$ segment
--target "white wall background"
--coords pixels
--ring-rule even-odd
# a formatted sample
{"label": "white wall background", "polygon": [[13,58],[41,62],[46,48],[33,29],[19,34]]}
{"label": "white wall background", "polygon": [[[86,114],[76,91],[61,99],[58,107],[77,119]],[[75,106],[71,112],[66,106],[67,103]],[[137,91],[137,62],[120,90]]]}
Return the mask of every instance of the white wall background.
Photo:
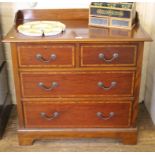
{"label": "white wall background", "polygon": [[[8,32],[11,27],[13,23],[15,12],[20,9],[40,9],[51,8],[49,9],[56,8],[88,8],[90,3],[93,0],[42,0],[35,2],[35,0],[33,1],[28,0],[28,1],[12,3],[0,3],[0,14],[2,15],[2,19],[3,35],[4,35]],[[155,42],[151,43],[145,43],[143,64],[142,77],[140,96],[140,102],[145,99],[145,102],[147,107],[151,114],[154,121],[155,123],[155,85],[154,87],[155,79],[155,60]],[[143,3],[137,3],[137,10],[139,14],[140,20],[142,26],[152,37],[155,41],[155,17],[154,19],[155,11],[155,3],[151,2],[153,3],[141,2]],[[6,46],[6,53],[8,65],[10,84],[11,91],[13,98],[13,102],[16,103],[15,96],[13,81],[12,72],[12,66],[10,52],[10,47],[8,43]],[[94,0],[97,1],[103,1],[101,0]]]}

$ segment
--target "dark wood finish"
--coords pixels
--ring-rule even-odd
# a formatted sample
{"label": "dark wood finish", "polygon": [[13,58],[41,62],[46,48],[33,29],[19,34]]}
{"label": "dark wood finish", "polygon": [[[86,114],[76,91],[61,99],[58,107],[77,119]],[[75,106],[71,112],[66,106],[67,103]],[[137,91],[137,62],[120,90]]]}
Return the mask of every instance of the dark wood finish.
{"label": "dark wood finish", "polygon": [[[75,13],[72,9],[55,9],[53,10],[22,10],[16,14],[15,26],[10,31],[3,42],[11,42],[13,66],[14,72],[18,111],[19,123],[19,145],[30,145],[36,139],[60,138],[64,137],[68,138],[87,137],[105,137],[121,139],[124,144],[136,144],[137,140],[137,136],[136,121],[138,109],[138,100],[140,85],[143,49],[144,41],[151,41],[150,36],[139,26],[135,27],[131,32],[118,29],[109,29],[89,27],[88,24],[88,9],[75,9]],[[48,37],[31,37],[25,36],[17,32],[16,27],[19,24],[27,21],[38,20],[46,20],[50,20],[54,19],[63,22],[66,26],[66,31],[60,35]],[[43,47],[46,46],[51,47],[54,45],[61,45],[64,50],[59,54],[65,57],[64,58],[56,62],[62,65],[70,64],[70,67],[65,66],[40,65],[33,61],[33,50],[27,51],[27,47],[32,46],[32,50],[39,46],[44,51],[41,54],[48,57],[50,52],[47,54]],[[102,109],[108,117],[111,110],[115,110],[119,114],[115,120],[111,119],[111,123],[107,121],[103,126],[96,119],[92,113]],[[118,61],[110,64],[102,64],[96,60],[96,56],[101,48],[104,52],[107,59],[110,59],[115,50],[119,50],[120,58]],[[43,110],[46,112],[42,113],[42,117],[50,118],[50,111],[59,110],[65,114],[63,118],[59,117],[52,121],[56,124],[44,123],[37,114]],[[105,88],[109,87],[113,80],[117,80],[118,86],[116,85],[109,90],[104,91],[102,83],[97,86],[97,81],[104,82]],[[43,86],[47,89],[51,86],[52,81],[59,83],[51,91],[43,90],[42,87]],[[71,53],[71,47],[68,54],[64,52],[68,45],[72,46],[74,53]],[[38,82],[42,82],[46,85],[39,84],[38,88]],[[54,113],[53,116],[57,117],[58,113]],[[101,118],[103,115],[98,114]],[[105,45],[109,45],[108,49]],[[22,46],[25,48],[23,52]]]}
{"label": "dark wood finish", "polygon": [[[95,67],[112,66],[136,66],[136,62],[137,48],[135,44],[126,44],[128,45],[122,44],[90,44],[83,44],[85,45],[81,45],[81,66],[87,67]],[[104,54],[104,59],[99,58],[100,54]],[[114,54],[118,54],[118,56],[114,58]]]}
{"label": "dark wood finish", "polygon": [[[19,66],[22,67],[74,67],[75,55],[74,49],[74,45],[68,44],[56,44],[49,46],[51,45],[44,45],[46,44],[40,45],[31,44],[29,45],[19,45],[18,48]],[[37,54],[41,54],[42,58],[41,60],[36,58],[37,56]],[[50,57],[53,54],[57,57],[53,60],[51,60],[51,57]],[[50,62],[47,62],[48,61]]]}
{"label": "dark wood finish", "polygon": [[[106,96],[104,95],[111,96],[133,96],[134,78],[134,72],[126,71],[119,72],[114,71],[111,71],[107,72],[92,72],[88,73],[84,72],[63,72],[57,73],[59,72],[49,73],[40,73],[42,74],[37,73],[33,73],[29,74],[24,72],[25,73],[21,73],[21,78],[22,96],[25,97],[55,97],[76,96],[88,97],[93,96]],[[47,90],[37,85],[41,82],[42,82],[44,86],[48,88],[52,87],[52,82],[57,82],[59,86],[57,86],[51,90]],[[112,89],[106,90],[98,86],[99,82],[103,82],[104,87],[111,88]],[[113,87],[111,87],[113,81],[117,84]]]}
{"label": "dark wood finish", "polygon": [[[120,102],[112,103],[114,102],[97,103],[85,102],[77,104],[73,103],[54,103],[43,102],[37,103],[39,102],[26,102],[22,105],[24,105],[25,123],[25,127],[28,128],[52,128],[50,127],[59,128],[72,128],[77,128],[77,127],[81,128],[100,127],[100,128],[105,127],[126,127],[130,126],[131,104],[130,102]],[[104,114],[101,117],[97,116],[97,112],[101,112]],[[110,118],[109,119],[110,112],[114,112],[114,115]],[[54,112],[59,112],[58,116],[54,117]],[[45,113],[44,117],[40,114],[44,112]],[[102,117],[107,119],[107,120],[102,119]]]}

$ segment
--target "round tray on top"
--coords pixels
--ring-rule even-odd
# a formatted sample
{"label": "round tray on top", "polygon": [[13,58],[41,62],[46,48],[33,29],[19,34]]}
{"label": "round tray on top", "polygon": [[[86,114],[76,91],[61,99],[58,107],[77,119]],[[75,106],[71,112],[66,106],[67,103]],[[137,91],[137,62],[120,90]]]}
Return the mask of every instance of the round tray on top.
{"label": "round tray on top", "polygon": [[58,21],[31,21],[33,22],[28,22],[18,26],[17,30],[24,35],[31,36],[50,36],[59,34],[63,32],[64,31],[65,31],[66,26],[62,23]]}

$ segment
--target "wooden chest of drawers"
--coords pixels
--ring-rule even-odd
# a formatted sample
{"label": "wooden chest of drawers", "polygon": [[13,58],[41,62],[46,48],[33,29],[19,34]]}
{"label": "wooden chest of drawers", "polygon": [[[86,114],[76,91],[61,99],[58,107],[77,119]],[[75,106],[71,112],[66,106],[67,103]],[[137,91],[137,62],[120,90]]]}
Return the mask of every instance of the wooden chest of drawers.
{"label": "wooden chest of drawers", "polygon": [[[76,9],[71,15],[72,9],[64,10],[25,10],[17,13],[17,23],[21,21],[20,16],[22,14],[22,20],[31,20],[36,19],[45,20],[46,13],[50,13],[50,19],[55,20],[59,20],[66,24],[67,30],[59,36],[38,38],[24,36],[18,33],[14,27],[3,41],[11,42],[14,74],[16,90],[19,121],[19,144],[26,145],[32,144],[33,140],[37,139],[63,137],[91,137],[108,137],[121,139],[124,144],[136,144],[137,140],[137,134],[136,121],[138,109],[138,100],[140,83],[143,48],[144,41],[151,41],[150,37],[139,27],[135,30],[131,31],[132,37],[120,35],[116,37],[108,36],[106,30],[109,31],[108,29],[101,29],[102,35],[95,37],[95,29],[93,35],[89,33],[88,20],[88,9]],[[31,18],[26,15],[31,12]],[[66,15],[60,15],[64,11]]]}

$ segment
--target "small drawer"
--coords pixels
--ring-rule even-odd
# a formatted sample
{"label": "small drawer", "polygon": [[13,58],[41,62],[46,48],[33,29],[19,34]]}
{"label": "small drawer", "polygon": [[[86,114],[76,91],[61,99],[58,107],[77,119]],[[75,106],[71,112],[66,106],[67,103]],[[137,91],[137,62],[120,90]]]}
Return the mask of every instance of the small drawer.
{"label": "small drawer", "polygon": [[81,45],[80,49],[81,65],[83,67],[92,67],[109,66],[136,66],[136,60],[137,50],[137,46],[135,45],[122,45],[124,44],[118,45],[109,44],[107,45],[94,45],[90,44],[92,45]]}
{"label": "small drawer", "polygon": [[75,49],[74,45],[66,44],[60,45],[62,44],[56,45],[36,45],[32,44],[34,45],[18,45],[18,50],[19,66],[22,67],[74,67],[75,63],[74,62],[75,56],[74,51],[75,53]]}
{"label": "small drawer", "polygon": [[40,103],[36,102],[25,102],[23,105],[24,109],[25,127],[28,128],[72,128],[77,127],[81,128],[90,127],[126,127],[130,126],[131,108],[131,104],[129,101],[117,102],[107,102],[103,103],[103,102],[99,103],[91,101],[92,102],[74,103],[69,103],[71,102],[63,103],[41,102]]}
{"label": "small drawer", "polygon": [[93,72],[88,73],[82,72],[62,72],[40,73],[21,73],[22,97],[74,97],[79,96],[84,97],[101,96],[133,96],[134,82],[134,75],[135,73],[131,71],[112,71],[98,72]]}

